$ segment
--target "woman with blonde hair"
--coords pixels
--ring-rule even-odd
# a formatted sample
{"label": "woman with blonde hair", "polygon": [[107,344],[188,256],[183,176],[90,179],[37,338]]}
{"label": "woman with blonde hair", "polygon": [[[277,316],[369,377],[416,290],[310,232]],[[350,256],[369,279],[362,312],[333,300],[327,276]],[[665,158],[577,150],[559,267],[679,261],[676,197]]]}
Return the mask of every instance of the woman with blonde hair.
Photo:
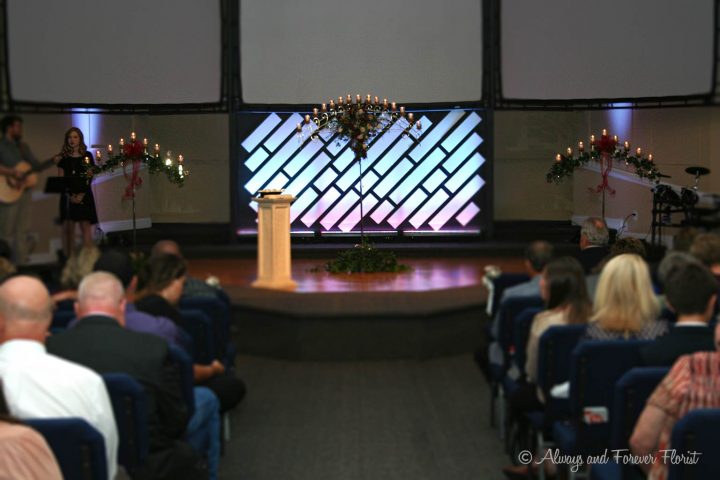
{"label": "woman with blonde hair", "polygon": [[93,272],[94,266],[100,255],[100,250],[94,245],[82,247],[70,256],[65,265],[61,273],[60,281],[62,290],[52,295],[53,299],[56,303],[67,300],[76,300],[78,287],[82,279],[87,275]]}
{"label": "woman with blonde hair", "polygon": [[623,254],[615,257],[608,262],[603,269],[599,279],[594,304],[593,313],[584,338],[594,340],[627,340],[632,339],[649,340],[665,334],[668,328],[666,323],[657,320],[660,310],[660,305],[654,293],[650,274],[647,264],[640,256],[633,254]]}

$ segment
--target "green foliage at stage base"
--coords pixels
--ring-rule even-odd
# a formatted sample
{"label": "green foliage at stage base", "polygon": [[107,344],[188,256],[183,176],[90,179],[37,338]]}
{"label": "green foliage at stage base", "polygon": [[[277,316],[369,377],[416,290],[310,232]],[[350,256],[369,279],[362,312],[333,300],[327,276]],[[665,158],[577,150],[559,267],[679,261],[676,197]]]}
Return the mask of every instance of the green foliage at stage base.
{"label": "green foliage at stage base", "polygon": [[364,238],[361,243],[352,248],[339,252],[336,259],[325,264],[325,270],[331,273],[366,273],[389,272],[402,272],[410,270],[409,266],[398,263],[395,253],[391,251],[380,250],[376,248],[369,242]]}

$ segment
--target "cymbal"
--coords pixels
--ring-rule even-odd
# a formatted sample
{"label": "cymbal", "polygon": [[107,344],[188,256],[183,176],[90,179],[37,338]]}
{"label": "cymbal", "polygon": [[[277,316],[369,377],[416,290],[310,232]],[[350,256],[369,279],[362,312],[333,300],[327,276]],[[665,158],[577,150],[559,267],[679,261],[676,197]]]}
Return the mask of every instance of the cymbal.
{"label": "cymbal", "polygon": [[712,172],[707,168],[699,166],[690,166],[692,167],[687,167],[685,170],[686,173],[696,176],[704,176],[709,174]]}
{"label": "cymbal", "polygon": [[656,176],[659,178],[673,178],[669,175],[667,175],[665,174],[660,173]]}

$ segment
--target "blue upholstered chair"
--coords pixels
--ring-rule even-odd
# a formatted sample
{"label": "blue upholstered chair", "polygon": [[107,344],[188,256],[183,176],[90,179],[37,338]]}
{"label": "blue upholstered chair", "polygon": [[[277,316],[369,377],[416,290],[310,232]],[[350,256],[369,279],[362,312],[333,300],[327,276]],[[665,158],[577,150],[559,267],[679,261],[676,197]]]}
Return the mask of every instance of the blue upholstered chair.
{"label": "blue upholstered chair", "polygon": [[73,310],[58,309],[53,312],[53,316],[50,328],[53,329],[64,329],[68,326],[71,321],[75,319],[76,315]]}
{"label": "blue upholstered chair", "polygon": [[231,313],[230,305],[224,301],[213,297],[183,297],[180,302],[179,307],[181,311],[190,310],[199,310],[205,313],[212,323],[215,347],[215,356],[220,359],[227,365],[232,364],[232,359],[227,359],[227,353],[229,349]]}
{"label": "blue upholstered chair", "polygon": [[181,386],[182,394],[188,409],[188,418],[194,414],[195,410],[194,383],[193,364],[192,360],[183,350],[176,346],[172,345],[168,345],[168,354],[170,359],[176,366],[180,375]]}
{"label": "blue upholstered chair", "polygon": [[686,454],[690,452],[701,452],[698,462],[694,466],[688,462],[679,462],[669,466],[668,480],[709,479],[720,478],[720,455],[717,454],[718,434],[720,430],[720,409],[698,409],[690,412],[678,421],[673,429],[670,444],[670,448],[674,449],[678,454]]}
{"label": "blue upholstered chair", "polygon": [[[634,430],[636,422],[645,406],[646,401],[670,369],[666,367],[638,367],[628,371],[619,379],[615,386],[611,424],[611,449],[629,449],[628,441]],[[611,461],[609,463],[594,465],[591,470],[591,480],[631,480],[637,478],[643,478],[637,467],[629,464],[623,466]]]}
{"label": "blue upholstered chair", "polygon": [[139,466],[143,464],[148,455],[149,447],[148,416],[145,391],[139,383],[129,375],[120,373],[109,373],[102,376],[110,397],[119,438],[118,463],[124,467],[128,473],[132,474]]}
{"label": "blue upholstered chair", "polygon": [[[640,364],[639,349],[651,342],[630,340],[632,341],[587,341],[579,343],[573,352],[570,368],[570,419],[566,421],[556,421],[553,426],[553,437],[562,454],[573,455],[594,455],[601,454],[610,442],[611,434],[610,421],[613,417],[614,395],[614,387],[617,382],[627,371]],[[587,423],[584,419],[585,410],[592,407],[607,412],[608,422]]]}
{"label": "blue upholstered chair", "polygon": [[493,288],[493,296],[492,300],[493,310],[491,313],[492,318],[497,313],[504,290],[519,284],[524,283],[530,280],[529,275],[520,273],[502,273],[501,275],[492,280]]}
{"label": "blue upholstered chair", "polygon": [[180,309],[183,321],[182,328],[189,334],[192,339],[193,353],[195,363],[208,364],[218,357],[216,355],[216,343],[213,322],[204,311],[197,309]]}
{"label": "blue upholstered chair", "polygon": [[108,479],[108,469],[106,457],[105,441],[101,433],[83,419],[79,418],[58,418],[56,419],[33,419],[25,420],[26,424],[41,433],[52,450],[58,462],[64,479],[103,480]]}

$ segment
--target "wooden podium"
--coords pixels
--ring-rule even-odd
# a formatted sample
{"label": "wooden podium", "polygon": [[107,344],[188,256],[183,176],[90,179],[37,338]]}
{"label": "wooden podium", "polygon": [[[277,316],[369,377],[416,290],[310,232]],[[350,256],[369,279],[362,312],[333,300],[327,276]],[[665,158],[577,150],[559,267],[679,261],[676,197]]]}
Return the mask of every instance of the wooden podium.
{"label": "wooden podium", "polygon": [[252,287],[285,290],[292,290],[296,288],[296,284],[291,277],[290,218],[290,206],[295,197],[291,195],[271,195],[262,197],[258,197],[251,199],[258,204],[258,279],[252,283]]}

